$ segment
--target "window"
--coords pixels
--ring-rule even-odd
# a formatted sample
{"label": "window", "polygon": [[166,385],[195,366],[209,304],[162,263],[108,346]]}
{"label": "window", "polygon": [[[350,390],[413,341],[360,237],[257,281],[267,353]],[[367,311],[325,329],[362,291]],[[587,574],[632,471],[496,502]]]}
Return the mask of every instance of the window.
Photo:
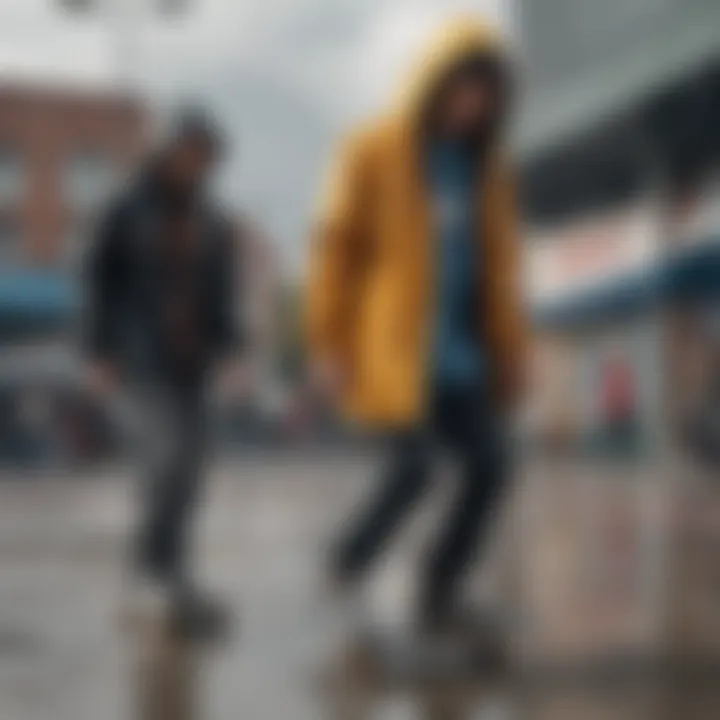
{"label": "window", "polygon": [[117,175],[117,170],[111,158],[102,152],[91,150],[77,153],[70,157],[65,169],[63,181],[65,198],[71,208],[83,216],[95,213],[107,199],[116,183]]}
{"label": "window", "polygon": [[5,206],[17,203],[24,189],[24,167],[20,153],[14,147],[7,145],[0,145],[0,204]]}
{"label": "window", "polygon": [[0,264],[14,261],[19,258],[23,251],[18,223],[12,216],[6,216],[0,215]]}
{"label": "window", "polygon": [[62,238],[62,246],[60,254],[60,260],[65,270],[73,275],[81,272],[85,257],[87,251],[90,243],[90,236],[92,228],[92,223],[86,222],[73,222],[66,230]]}

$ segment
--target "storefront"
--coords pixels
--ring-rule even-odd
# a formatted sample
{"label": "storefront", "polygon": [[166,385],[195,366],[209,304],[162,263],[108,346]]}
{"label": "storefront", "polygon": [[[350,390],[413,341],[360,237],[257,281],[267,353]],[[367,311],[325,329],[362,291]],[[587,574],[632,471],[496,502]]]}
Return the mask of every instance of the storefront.
{"label": "storefront", "polygon": [[579,220],[534,236],[529,249],[527,278],[537,331],[534,424],[539,439],[565,448],[582,449],[611,446],[632,449],[650,441],[657,412],[659,373],[657,357],[658,327],[651,314],[642,312],[651,295],[650,278],[654,271],[660,240],[659,212],[650,203]]}
{"label": "storefront", "polygon": [[575,222],[548,232],[547,237],[535,236],[529,248],[528,281],[537,331],[535,373],[534,426],[539,436],[554,443],[584,448],[638,450],[655,444],[670,431],[678,438],[687,433],[707,435],[720,388],[720,223],[715,224],[716,196],[708,193],[679,224],[649,205]]}

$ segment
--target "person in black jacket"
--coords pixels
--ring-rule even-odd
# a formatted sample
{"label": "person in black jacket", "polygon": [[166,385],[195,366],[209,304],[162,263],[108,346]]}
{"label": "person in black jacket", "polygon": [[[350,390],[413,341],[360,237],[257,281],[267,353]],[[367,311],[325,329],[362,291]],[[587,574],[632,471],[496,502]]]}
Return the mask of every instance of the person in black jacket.
{"label": "person in black jacket", "polygon": [[85,339],[90,387],[100,396],[108,398],[116,390],[130,408],[145,467],[142,509],[134,558],[144,587],[152,588],[151,596],[168,599],[172,608],[183,608],[190,625],[202,627],[220,620],[219,608],[193,589],[188,568],[188,531],[197,498],[205,445],[205,394],[216,365],[235,356],[243,344],[237,318],[238,277],[235,251],[236,230],[208,197],[206,183],[222,151],[218,132],[207,119],[194,113],[181,116],[171,137],[118,198],[114,200],[100,222],[87,267],[87,308]]}

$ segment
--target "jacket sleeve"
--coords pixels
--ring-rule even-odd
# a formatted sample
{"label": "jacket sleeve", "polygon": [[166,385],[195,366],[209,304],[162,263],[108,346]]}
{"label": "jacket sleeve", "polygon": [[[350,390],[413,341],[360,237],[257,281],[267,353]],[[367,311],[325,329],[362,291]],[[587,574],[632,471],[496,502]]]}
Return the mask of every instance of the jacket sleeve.
{"label": "jacket sleeve", "polygon": [[231,355],[245,349],[247,342],[247,322],[243,314],[245,304],[243,300],[243,291],[241,279],[243,274],[239,265],[242,256],[238,251],[238,236],[241,232],[235,224],[230,222],[223,222],[220,233],[219,251],[216,256],[213,293],[214,297],[212,319],[213,342],[215,353],[221,357]]}
{"label": "jacket sleeve", "polygon": [[123,216],[120,208],[111,208],[100,220],[84,263],[84,303],[82,323],[82,342],[84,351],[89,358],[113,361],[119,359],[121,335],[122,311],[123,257],[122,249],[123,229]]}
{"label": "jacket sleeve", "polygon": [[345,367],[351,356],[351,338],[356,319],[360,288],[366,259],[366,234],[365,221],[370,216],[371,186],[367,144],[354,137],[339,153],[327,179],[312,237],[306,309],[308,343],[311,357],[331,361]]}

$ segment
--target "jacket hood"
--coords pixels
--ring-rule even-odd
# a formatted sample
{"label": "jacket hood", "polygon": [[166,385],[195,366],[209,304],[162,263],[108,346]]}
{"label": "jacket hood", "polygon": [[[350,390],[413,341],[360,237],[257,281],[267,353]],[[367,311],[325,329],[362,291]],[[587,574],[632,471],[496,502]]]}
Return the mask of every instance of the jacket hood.
{"label": "jacket hood", "polygon": [[444,83],[456,69],[475,58],[484,58],[498,62],[502,66],[508,65],[507,48],[496,28],[491,24],[475,16],[457,17],[443,26],[430,39],[416,61],[414,68],[409,77],[404,80],[399,95],[398,112],[404,122],[416,126],[420,123],[423,115],[429,105]]}

